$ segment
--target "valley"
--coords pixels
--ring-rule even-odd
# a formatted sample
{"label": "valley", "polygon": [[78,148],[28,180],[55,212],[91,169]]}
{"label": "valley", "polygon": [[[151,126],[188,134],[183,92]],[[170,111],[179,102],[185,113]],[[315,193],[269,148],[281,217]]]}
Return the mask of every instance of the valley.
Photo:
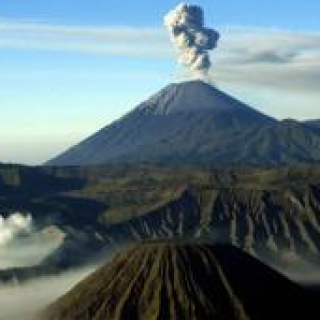
{"label": "valley", "polygon": [[1,196],[0,207],[3,214],[15,211],[31,213],[37,230],[41,233],[51,232],[52,237],[60,241],[59,247],[43,260],[39,265],[26,268],[12,268],[0,272],[0,279],[7,281],[14,278],[27,279],[39,274],[56,273],[85,264],[100,253],[111,251],[116,247],[151,239],[203,239],[217,243],[229,243],[242,248],[253,255],[271,262],[276,261],[285,267],[296,261],[305,260],[318,266],[320,245],[319,227],[320,219],[320,165],[310,165],[286,166],[274,168],[244,167],[235,168],[229,167],[214,168],[182,166],[178,167],[145,165],[137,166],[124,165],[119,166],[71,167],[28,167],[8,165],[2,165],[0,169]]}

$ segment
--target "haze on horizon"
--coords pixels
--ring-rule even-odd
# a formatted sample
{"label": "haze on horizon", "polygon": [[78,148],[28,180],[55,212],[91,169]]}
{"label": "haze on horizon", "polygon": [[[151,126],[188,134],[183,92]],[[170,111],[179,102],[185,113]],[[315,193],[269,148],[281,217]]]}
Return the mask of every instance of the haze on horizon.
{"label": "haze on horizon", "polygon": [[[162,23],[164,15],[181,1],[166,0],[156,4],[141,0],[129,3],[122,0],[94,1],[76,0],[18,1],[4,0],[0,4],[0,89],[1,101],[0,162],[16,162],[30,164],[39,164],[96,131],[124,114],[150,95],[169,83],[184,79],[184,71],[176,65],[174,51]],[[274,0],[264,4],[249,0],[239,2],[200,0],[190,2],[204,7],[206,24],[218,30],[221,35],[218,47],[211,56],[213,65],[210,76],[216,85],[262,111],[280,119],[287,118],[305,119],[320,118],[320,23],[317,14],[320,10],[320,4],[311,0],[293,3],[286,0],[279,3]]]}

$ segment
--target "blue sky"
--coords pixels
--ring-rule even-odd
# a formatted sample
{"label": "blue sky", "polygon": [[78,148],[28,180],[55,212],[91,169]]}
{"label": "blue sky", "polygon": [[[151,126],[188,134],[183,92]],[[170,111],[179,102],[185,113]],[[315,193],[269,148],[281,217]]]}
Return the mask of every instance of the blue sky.
{"label": "blue sky", "polygon": [[[163,15],[180,2],[167,0],[157,1],[91,0],[0,0],[0,108],[1,112],[0,143],[0,161],[36,164],[44,161],[124,114],[138,103],[170,82],[179,80],[183,72],[176,63],[173,49],[162,25]],[[217,85],[261,110],[278,118],[294,117],[299,119],[320,118],[320,22],[320,2],[314,0],[296,1],[279,1],[271,0],[263,2],[250,0],[236,1],[222,1],[205,0],[191,2],[204,8],[207,25],[215,26],[221,33],[221,41],[213,57],[212,77]]]}

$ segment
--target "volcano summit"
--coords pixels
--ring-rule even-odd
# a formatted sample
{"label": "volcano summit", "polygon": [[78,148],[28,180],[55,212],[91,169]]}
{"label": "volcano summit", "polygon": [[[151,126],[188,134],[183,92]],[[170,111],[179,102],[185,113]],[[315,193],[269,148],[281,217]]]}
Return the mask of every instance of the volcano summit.
{"label": "volcano summit", "polygon": [[201,81],[190,81],[181,83],[169,85],[146,101],[142,103],[126,115],[50,161],[46,164],[57,166],[72,165],[90,165],[112,163],[144,163],[167,164],[245,164],[266,165],[289,164],[301,162],[312,162],[320,160],[320,132],[318,128],[293,120],[278,121],[273,118],[263,114],[208,84]]}

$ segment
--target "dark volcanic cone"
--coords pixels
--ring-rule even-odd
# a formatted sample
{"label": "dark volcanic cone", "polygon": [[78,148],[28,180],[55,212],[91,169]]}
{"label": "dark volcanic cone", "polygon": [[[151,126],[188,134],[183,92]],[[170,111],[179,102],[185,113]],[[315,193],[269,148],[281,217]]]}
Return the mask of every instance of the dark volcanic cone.
{"label": "dark volcanic cone", "polygon": [[100,269],[79,284],[72,290],[48,308],[40,318],[44,320],[106,320],[172,320],[177,319],[204,320],[223,319],[227,320],[262,319],[289,319],[285,316],[292,315],[306,298],[302,289],[279,275],[269,268],[235,248],[223,246],[154,243],[137,246],[116,256],[113,261]]}

